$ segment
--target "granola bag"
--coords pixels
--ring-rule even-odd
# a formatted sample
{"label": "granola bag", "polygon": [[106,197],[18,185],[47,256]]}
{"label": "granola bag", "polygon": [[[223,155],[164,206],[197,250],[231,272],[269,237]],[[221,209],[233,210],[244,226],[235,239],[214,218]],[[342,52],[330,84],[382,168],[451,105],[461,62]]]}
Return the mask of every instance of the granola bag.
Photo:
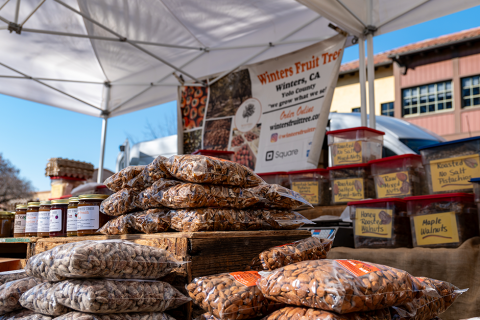
{"label": "granola bag", "polygon": [[260,202],[259,204],[270,208],[289,209],[295,209],[305,205],[312,207],[314,207],[298,193],[294,191],[277,184],[263,184],[249,189],[253,194],[260,198]]}
{"label": "granola bag", "polygon": [[145,166],[128,166],[122,170],[106,179],[104,182],[105,186],[111,190],[117,192],[124,188],[129,187],[128,182],[136,177],[144,170]]}
{"label": "granola bag", "polygon": [[0,285],[3,285],[4,283],[28,277],[24,269],[19,269],[21,270],[16,270],[10,271],[0,272]]}
{"label": "granola bag", "polygon": [[224,186],[218,185],[205,185],[190,183],[176,183],[173,185],[161,180],[156,182],[153,186],[141,192],[138,199],[143,209],[159,207],[166,207],[175,209],[184,208],[215,207],[224,207],[242,209],[253,205],[259,201],[259,198],[254,195],[251,191],[237,187]]}
{"label": "granola bag", "polygon": [[28,309],[22,309],[20,310],[15,311],[2,315],[0,315],[0,320],[52,320],[53,318],[54,317],[44,315],[33,311]]}
{"label": "granola bag", "polygon": [[173,309],[190,301],[189,299],[168,283],[160,281],[124,280],[100,280],[89,279],[85,280],[67,280],[57,284],[55,290],[55,294],[58,300],[61,304],[78,311],[93,313],[115,313],[138,312],[162,312],[166,310]]}
{"label": "granola bag", "polygon": [[161,312],[129,313],[105,314],[95,314],[79,312],[69,312],[54,319],[57,320],[176,320],[170,316],[166,314]]}
{"label": "granola bag", "polygon": [[136,231],[142,232],[147,234],[163,232],[167,231],[170,227],[171,223],[171,216],[168,209],[150,209],[145,211],[131,214],[132,226]]}
{"label": "granola bag", "polygon": [[420,298],[428,288],[405,271],[382,265],[352,260],[334,260],[324,259],[322,260],[305,261],[289,265],[271,272],[264,272],[258,284],[259,287],[266,298],[291,305],[302,306],[336,312],[341,314],[355,312],[377,310],[411,302],[416,298]]}
{"label": "granola bag", "polygon": [[59,303],[59,301],[56,296],[55,292],[57,284],[55,283],[44,282],[34,287],[27,291],[22,295],[20,299],[20,303],[23,307],[31,310],[37,313],[48,315],[57,316],[70,312],[71,310],[65,306]]}
{"label": "granola bag", "polygon": [[2,314],[17,310],[22,309],[22,307],[19,302],[21,295],[28,290],[40,283],[42,281],[31,277],[27,277],[29,278],[25,278],[8,282],[0,286],[0,314]]}
{"label": "granola bag", "polygon": [[110,196],[107,199],[103,200],[100,207],[100,211],[108,215],[113,216],[117,216],[138,210],[135,204],[136,197],[138,196],[137,192],[131,189],[123,189]]}
{"label": "granola bag", "polygon": [[25,268],[29,275],[42,279],[52,281],[60,281],[70,278],[105,278],[128,279],[156,279],[166,275],[183,263],[176,260],[172,254],[165,250],[121,240],[107,240],[99,241],[88,240],[61,245],[36,255],[29,259]]}
{"label": "granola bag", "polygon": [[309,308],[288,306],[276,311],[261,320],[392,320],[388,309],[383,309],[366,312],[357,312],[345,314],[339,314],[329,311]]}
{"label": "granola bag", "polygon": [[272,270],[280,268],[290,264],[308,260],[313,260],[326,259],[327,253],[331,248],[332,244],[332,240],[322,239],[315,237],[311,237],[284,245],[273,247],[260,253],[258,258],[255,258],[252,262],[252,268],[260,262],[261,270]]}
{"label": "granola bag", "polygon": [[196,278],[186,287],[189,295],[197,305],[217,318],[223,320],[248,319],[267,314],[283,305],[266,299],[255,284],[260,277],[259,272],[251,271],[220,274]]}
{"label": "granola bag", "polygon": [[109,221],[99,229],[95,232],[98,234],[111,235],[116,235],[131,234],[134,230],[132,224],[132,214],[128,214],[126,215],[122,215],[113,219]]}
{"label": "granola bag", "polygon": [[246,188],[255,186],[266,183],[250,169],[237,163],[217,158],[200,155],[176,155],[171,157],[164,163],[169,173],[176,178],[180,180],[195,183],[219,184],[224,185],[238,186]]}
{"label": "granola bag", "polygon": [[141,191],[151,186],[156,181],[162,178],[167,179],[171,179],[172,177],[167,170],[164,164],[167,158],[160,155],[153,162],[146,166],[140,174],[133,179],[128,182],[128,186],[132,188],[137,191]]}

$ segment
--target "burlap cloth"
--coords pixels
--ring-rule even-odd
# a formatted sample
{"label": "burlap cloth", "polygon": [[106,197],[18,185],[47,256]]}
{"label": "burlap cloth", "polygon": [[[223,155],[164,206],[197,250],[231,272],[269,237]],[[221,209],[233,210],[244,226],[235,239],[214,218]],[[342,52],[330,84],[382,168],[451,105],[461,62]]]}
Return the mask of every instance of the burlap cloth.
{"label": "burlap cloth", "polygon": [[461,289],[468,288],[470,289],[458,298],[454,304],[444,313],[439,316],[443,320],[454,320],[471,318],[480,316],[480,237],[476,237],[468,240],[463,245],[455,249],[439,248],[431,249],[423,248],[375,249],[355,249],[343,247],[333,248],[329,253],[327,258],[332,259],[352,259],[366,261],[390,266],[405,270],[415,276],[423,276],[450,282]]}

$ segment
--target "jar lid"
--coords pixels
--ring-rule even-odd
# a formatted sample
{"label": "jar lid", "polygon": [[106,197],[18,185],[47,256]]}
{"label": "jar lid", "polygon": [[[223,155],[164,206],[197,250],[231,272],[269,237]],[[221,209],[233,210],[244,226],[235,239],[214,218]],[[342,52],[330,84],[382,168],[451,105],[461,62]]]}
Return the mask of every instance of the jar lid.
{"label": "jar lid", "polygon": [[385,132],[384,132],[367,127],[353,127],[355,128],[339,129],[341,130],[328,131],[327,130],[326,135],[338,134],[348,132],[358,131],[362,130],[367,131],[380,135],[385,135]]}
{"label": "jar lid", "polygon": [[408,158],[417,160],[421,161],[422,157],[420,155],[414,154],[402,154],[404,155],[400,155],[383,158],[373,160],[369,161],[370,164],[375,163],[379,163],[392,161],[400,159]]}
{"label": "jar lid", "polygon": [[40,204],[42,206],[47,205],[51,205],[51,201],[49,200],[45,200],[47,201],[41,201]]}
{"label": "jar lid", "polygon": [[473,201],[473,199],[474,195],[470,193],[447,193],[445,194],[437,194],[427,195],[415,196],[405,197],[404,200],[407,201],[429,200],[438,200],[446,198],[453,198],[451,197],[463,198],[468,201],[470,200]]}
{"label": "jar lid", "polygon": [[367,163],[362,163],[358,164],[353,164],[337,166],[329,167],[328,166],[327,170],[335,170],[348,169],[357,168],[355,167],[362,168],[369,167],[369,164]]}
{"label": "jar lid", "polygon": [[16,209],[27,209],[28,207],[28,205],[26,204],[17,204],[16,207]]}
{"label": "jar lid", "polygon": [[384,203],[389,202],[393,202],[405,204],[407,202],[406,201],[400,198],[381,198],[379,199],[367,199],[356,201],[352,201],[347,203],[348,206],[356,206],[370,204]]}
{"label": "jar lid", "polygon": [[108,198],[109,196],[110,195],[102,194],[85,194],[83,195],[79,195],[79,200],[84,200],[88,199],[97,200],[103,200]]}
{"label": "jar lid", "polygon": [[69,199],[55,199],[57,200],[52,200],[51,203],[52,205],[57,204],[67,204],[69,203]]}
{"label": "jar lid", "polygon": [[321,174],[325,175],[328,174],[328,170],[326,169],[318,168],[316,169],[311,169],[296,171],[291,171],[290,170],[289,175],[302,174],[314,173]]}
{"label": "jar lid", "polygon": [[40,202],[28,202],[28,207],[36,207],[40,206]]}
{"label": "jar lid", "polygon": [[79,200],[79,198],[77,197],[70,197],[69,200],[69,202],[78,202]]}
{"label": "jar lid", "polygon": [[14,214],[14,213],[9,212],[5,211],[0,211],[0,216],[10,216]]}

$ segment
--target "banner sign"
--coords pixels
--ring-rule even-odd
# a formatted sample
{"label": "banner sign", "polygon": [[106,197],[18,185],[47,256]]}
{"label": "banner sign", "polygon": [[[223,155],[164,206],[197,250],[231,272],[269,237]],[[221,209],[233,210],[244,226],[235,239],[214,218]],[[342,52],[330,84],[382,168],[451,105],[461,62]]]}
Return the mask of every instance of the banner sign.
{"label": "banner sign", "polygon": [[242,70],[230,74],[206,88],[185,86],[181,88],[179,101],[183,127],[184,154],[191,153],[199,149],[220,150],[229,150],[235,152],[234,160],[259,172],[286,171],[315,168],[316,166],[308,163],[307,159],[311,148],[312,140],[321,111],[329,112],[330,104],[323,106],[327,91],[333,94],[333,90],[328,90],[331,84],[336,83],[345,40],[344,36],[337,36],[296,52],[249,66]]}

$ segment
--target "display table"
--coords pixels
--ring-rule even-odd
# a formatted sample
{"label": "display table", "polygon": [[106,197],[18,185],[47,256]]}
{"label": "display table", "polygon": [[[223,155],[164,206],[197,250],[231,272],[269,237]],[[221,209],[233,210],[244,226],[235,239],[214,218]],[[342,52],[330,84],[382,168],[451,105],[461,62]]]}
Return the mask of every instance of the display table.
{"label": "display table", "polygon": [[386,265],[405,270],[415,276],[423,276],[450,282],[461,289],[469,288],[468,292],[461,295],[448,311],[440,315],[441,320],[457,320],[480,316],[480,270],[480,237],[476,237],[467,241],[460,247],[455,249],[439,248],[433,249],[419,248],[407,249],[409,248],[389,249],[356,249],[341,247],[333,248],[328,255],[328,259],[353,259],[367,261]]}

